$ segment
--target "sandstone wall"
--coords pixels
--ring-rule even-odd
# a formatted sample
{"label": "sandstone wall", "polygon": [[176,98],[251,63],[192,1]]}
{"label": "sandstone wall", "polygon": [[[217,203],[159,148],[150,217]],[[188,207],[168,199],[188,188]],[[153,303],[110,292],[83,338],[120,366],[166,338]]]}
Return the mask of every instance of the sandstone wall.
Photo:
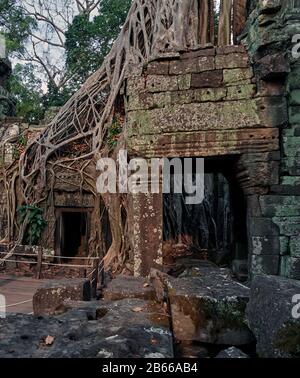
{"label": "sandstone wall", "polygon": [[[299,93],[300,63],[291,58],[292,36],[300,29],[300,10],[294,7],[292,2],[259,2],[250,15],[242,40],[244,45],[221,48],[210,47],[160,56],[145,67],[135,67],[127,83],[127,97],[126,142],[130,155],[148,158],[155,157],[236,157],[235,169],[239,183],[247,199],[248,209],[247,217],[249,266],[252,275],[263,273],[300,279],[300,97]],[[147,274],[150,266],[162,264],[162,198],[158,195],[131,195],[132,205],[132,241],[136,264],[135,274]]]}

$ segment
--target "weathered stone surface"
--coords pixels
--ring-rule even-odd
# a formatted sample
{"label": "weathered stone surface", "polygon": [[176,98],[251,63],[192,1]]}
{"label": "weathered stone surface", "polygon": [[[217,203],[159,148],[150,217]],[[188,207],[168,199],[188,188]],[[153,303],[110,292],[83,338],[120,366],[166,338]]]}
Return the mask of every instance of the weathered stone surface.
{"label": "weathered stone surface", "polygon": [[286,95],[286,90],[285,86],[281,83],[277,81],[273,82],[273,81],[268,82],[264,81],[258,81],[257,85],[258,89],[258,95],[259,97],[270,96],[282,96]]}
{"label": "weathered stone surface", "polygon": [[177,345],[176,352],[176,357],[185,358],[195,358],[200,359],[207,358],[209,357],[209,353],[206,347],[202,345],[200,345],[189,343],[181,343]]}
{"label": "weathered stone surface", "polygon": [[128,276],[123,276],[119,275],[109,283],[103,291],[103,295],[104,299],[114,301],[126,298],[138,298],[148,300],[155,299],[155,291],[152,285],[148,283],[146,279]]}
{"label": "weathered stone surface", "polygon": [[300,258],[300,236],[295,236],[290,238],[290,252],[292,257],[296,257]]}
{"label": "weathered stone surface", "polygon": [[50,281],[43,285],[38,289],[34,295],[33,300],[33,304],[34,314],[37,316],[50,315],[54,315],[59,309],[65,300],[69,300],[88,301],[91,299],[91,292],[90,281],[86,279],[62,279],[64,280]]}
{"label": "weathered stone surface", "polygon": [[[190,156],[199,156],[199,150],[202,156],[206,156],[229,155],[247,153],[261,151],[276,150],[278,147],[278,130],[274,129],[256,129],[256,131],[249,129],[244,130],[210,131],[188,132],[184,133],[176,132],[166,134],[161,136],[155,135],[129,139],[127,142],[127,148],[130,150],[139,151],[148,157],[166,156],[171,157],[180,156],[184,153]],[[255,164],[253,164],[253,171],[258,182],[267,182],[269,176],[267,173],[275,172],[271,165],[268,171],[255,169]],[[251,137],[251,145],[248,144]],[[261,178],[258,180],[258,175]]]}
{"label": "weathered stone surface", "polygon": [[150,76],[147,76],[146,85],[146,91],[147,89],[150,93],[153,92],[160,92],[171,91],[175,91],[179,89],[178,84],[177,77],[171,76],[152,75],[148,75]]}
{"label": "weathered stone surface", "polygon": [[[168,319],[162,315],[162,309],[152,302],[136,299],[125,299],[112,303],[103,301],[65,304],[65,309],[70,309],[58,317],[36,317],[21,315],[10,316],[5,319],[0,319],[0,357],[75,358],[144,358],[154,356],[164,358],[173,358],[172,336],[169,330]],[[48,335],[54,337],[52,345],[45,345],[45,339]]]}
{"label": "weathered stone surface", "polygon": [[197,58],[182,60],[171,61],[170,64],[169,73],[172,75],[179,75],[189,73],[195,73],[205,71],[214,70],[215,68],[215,57],[213,56],[205,56]]}
{"label": "weathered stone surface", "polygon": [[227,93],[226,100],[234,100],[247,99],[251,98],[255,95],[256,89],[255,85],[251,84],[247,84],[249,85],[242,85],[232,86],[227,88]]}
{"label": "weathered stone surface", "polygon": [[258,255],[279,255],[280,253],[280,241],[279,237],[265,236],[252,236],[252,242],[250,246],[250,250],[251,254]]}
{"label": "weathered stone surface", "polygon": [[300,257],[293,255],[286,255],[281,257],[280,268],[280,275],[284,277],[293,279],[298,280],[300,280]]}
{"label": "weathered stone surface", "polygon": [[[216,103],[202,103],[196,104],[176,105],[160,109],[155,109],[148,111],[137,111],[129,112],[128,117],[128,136],[139,134],[157,134],[166,132],[179,131],[215,130],[251,128],[258,128],[261,124],[257,111],[255,100],[240,100],[238,101],[232,101]],[[237,114],[242,115],[237,118]]]}
{"label": "weathered stone surface", "polygon": [[272,97],[263,97],[257,99],[257,106],[259,110],[259,113],[261,121],[265,126],[272,127],[279,127],[283,126],[288,123],[288,116],[286,99],[283,97],[279,97],[276,96]]}
{"label": "weathered stone surface", "polygon": [[130,96],[134,96],[138,93],[144,92],[146,87],[146,82],[144,77],[134,76],[130,77],[129,76],[127,83],[127,94]]}
{"label": "weathered stone surface", "polygon": [[175,92],[171,94],[171,103],[175,105],[176,104],[185,104],[205,102],[214,102],[219,101],[225,98],[227,93],[225,88],[208,88],[206,89],[198,89],[183,91]]}
{"label": "weathered stone surface", "polygon": [[172,278],[168,278],[167,282],[171,311],[174,335],[177,340],[184,341],[197,341],[209,343],[232,345],[241,345],[251,343],[253,340],[252,335],[245,322],[244,313],[248,299],[249,293],[249,289],[245,286],[236,282],[231,279],[227,270],[208,267],[200,267],[199,276],[179,279]]}
{"label": "weathered stone surface", "polygon": [[191,85],[192,74],[186,74],[186,75],[182,75],[178,76],[178,84],[179,90],[186,90],[190,89]]}
{"label": "weathered stone surface", "polygon": [[254,236],[259,236],[263,237],[268,236],[279,236],[279,227],[271,220],[267,218],[250,218],[249,221],[249,233]]}
{"label": "weathered stone surface", "polygon": [[251,269],[250,269],[252,276],[263,274],[268,275],[275,275],[279,274],[280,268],[279,270],[280,259],[279,255],[272,255],[270,249],[270,255],[267,255],[267,250],[265,255],[252,255],[251,258]]}
{"label": "weathered stone surface", "polygon": [[217,47],[216,51],[217,55],[225,55],[235,53],[246,53],[245,47],[242,45],[228,45],[230,46],[225,46]]}
{"label": "weathered stone surface", "polygon": [[292,315],[293,308],[295,305],[292,300],[295,295],[299,295],[300,291],[300,282],[279,277],[271,276],[256,276],[252,282],[250,300],[247,306],[247,318],[251,329],[255,334],[257,341],[257,352],[260,357],[274,358],[275,357],[286,357],[299,356],[300,346],[300,319],[294,319]]}
{"label": "weathered stone surface", "polygon": [[248,358],[250,357],[243,352],[237,348],[236,347],[232,347],[230,348],[229,348],[220,352],[216,357],[216,358],[220,358],[222,359],[227,358]]}
{"label": "weathered stone surface", "polygon": [[216,59],[216,64],[215,68],[218,69],[239,68],[245,68],[249,66],[249,61],[248,56],[247,54],[233,53],[232,54],[224,55],[217,55],[215,59]]}
{"label": "weathered stone surface", "polygon": [[234,69],[225,69],[223,70],[223,74],[224,84],[227,85],[232,85],[243,84],[245,83],[250,84],[253,76],[253,72],[251,68],[236,68]]}
{"label": "weathered stone surface", "polygon": [[255,71],[258,78],[264,80],[269,80],[280,79],[286,76],[290,71],[289,63],[285,57],[280,53],[279,54],[267,55],[260,59],[255,65]]}
{"label": "weathered stone surface", "polygon": [[217,88],[221,86],[223,81],[223,74],[222,70],[213,70],[215,71],[210,71],[199,73],[192,74],[191,83],[191,87],[194,88]]}
{"label": "weathered stone surface", "polygon": [[167,61],[160,61],[156,62],[154,61],[155,62],[150,62],[147,66],[147,74],[150,75],[168,75],[169,71],[169,62]]}
{"label": "weathered stone surface", "polygon": [[206,56],[204,57],[211,56],[215,56],[216,52],[216,49],[212,47],[204,49],[197,49],[199,50],[185,52],[181,54],[181,59],[188,59],[188,60],[196,58]]}
{"label": "weathered stone surface", "polygon": [[275,216],[279,217],[284,216],[282,217],[289,216],[300,216],[300,198],[297,196],[279,196],[270,195],[266,196],[260,196],[260,204],[263,217],[271,217]]}
{"label": "weathered stone surface", "polygon": [[300,226],[299,228],[300,222],[300,217],[296,216],[291,216],[289,217],[273,217],[272,219],[275,224],[278,225],[280,232],[281,235],[288,236],[299,236],[300,234]]}

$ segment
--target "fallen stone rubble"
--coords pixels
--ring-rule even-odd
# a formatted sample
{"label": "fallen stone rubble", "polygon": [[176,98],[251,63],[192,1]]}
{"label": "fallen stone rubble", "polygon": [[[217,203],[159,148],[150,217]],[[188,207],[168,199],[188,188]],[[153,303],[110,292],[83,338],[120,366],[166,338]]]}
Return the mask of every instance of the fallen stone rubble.
{"label": "fallen stone rubble", "polygon": [[[0,357],[59,357],[124,358],[135,357],[139,358],[152,357],[170,358],[175,357],[200,358],[294,357],[299,357],[300,345],[300,320],[292,317],[292,297],[300,292],[300,285],[298,281],[272,276],[255,276],[250,288],[233,280],[228,270],[205,266],[200,266],[179,278],[175,278],[153,269],[148,279],[120,276],[110,282],[103,292],[103,299],[96,301],[83,301],[89,298],[84,280],[72,281],[77,289],[72,290],[71,281],[64,280],[53,282],[38,290],[35,300],[36,316],[16,314],[0,320]],[[38,301],[44,301],[43,307]]]}

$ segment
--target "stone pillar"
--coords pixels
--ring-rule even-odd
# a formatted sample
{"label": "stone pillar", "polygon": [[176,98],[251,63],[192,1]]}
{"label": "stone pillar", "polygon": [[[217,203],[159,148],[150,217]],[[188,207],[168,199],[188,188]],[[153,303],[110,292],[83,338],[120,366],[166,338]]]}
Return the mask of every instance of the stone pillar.
{"label": "stone pillar", "polygon": [[131,241],[133,250],[134,264],[134,276],[146,276],[149,274],[151,267],[161,268],[163,263],[162,258],[163,218],[163,199],[162,194],[142,193],[137,194],[130,194],[130,207],[131,211],[130,218]]}

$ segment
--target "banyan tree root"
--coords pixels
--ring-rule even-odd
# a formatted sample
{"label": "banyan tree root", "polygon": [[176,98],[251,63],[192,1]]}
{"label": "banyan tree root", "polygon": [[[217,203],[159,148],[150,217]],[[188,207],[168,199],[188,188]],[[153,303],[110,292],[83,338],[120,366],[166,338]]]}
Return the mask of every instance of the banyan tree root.
{"label": "banyan tree root", "polygon": [[[214,38],[213,12],[214,8],[213,0],[133,0],[126,22],[119,36],[99,70],[94,73],[62,108],[60,112],[50,124],[26,150],[21,156],[19,167],[20,184],[25,203],[36,204],[47,198],[51,189],[47,183],[49,168],[58,165],[66,170],[78,170],[82,177],[82,183],[86,182],[92,193],[96,193],[95,178],[88,173],[86,161],[91,162],[102,156],[108,131],[113,119],[115,102],[122,86],[129,72],[130,66],[143,63],[153,57],[167,51],[184,50],[206,43],[212,43]],[[111,220],[113,242],[108,254],[104,260],[106,266],[116,262],[123,253],[124,227],[120,227],[120,214]],[[115,197],[111,202],[109,212],[118,213],[119,200]],[[228,6],[223,6],[228,17]],[[98,237],[94,235],[94,247]],[[15,214],[9,213],[9,217],[13,218]],[[227,0],[221,1],[226,4]],[[13,219],[9,221],[14,224]]]}

